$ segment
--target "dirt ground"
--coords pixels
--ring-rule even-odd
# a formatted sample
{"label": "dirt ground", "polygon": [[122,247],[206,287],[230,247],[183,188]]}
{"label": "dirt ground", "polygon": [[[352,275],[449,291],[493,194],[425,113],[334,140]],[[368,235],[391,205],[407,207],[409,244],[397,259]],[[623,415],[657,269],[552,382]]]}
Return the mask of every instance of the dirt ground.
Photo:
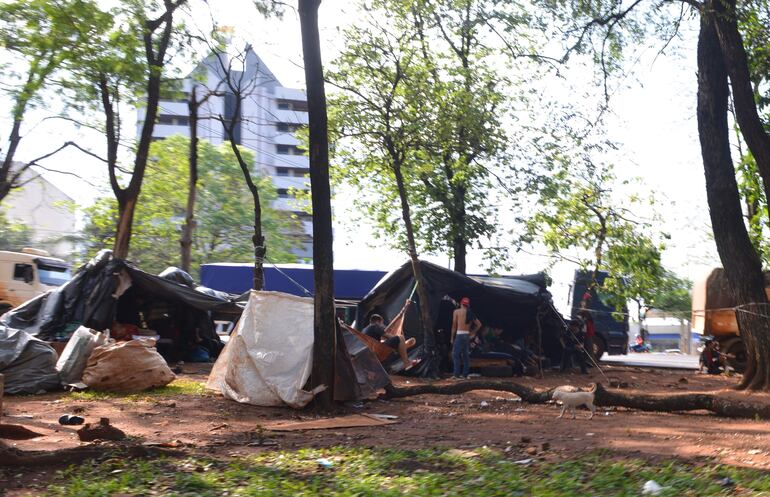
{"label": "dirt ground", "polygon": [[[189,452],[233,457],[267,450],[346,445],[407,448],[441,447],[466,448],[483,446],[496,447],[515,457],[561,458],[592,449],[605,448],[622,455],[631,454],[648,458],[675,457],[691,460],[703,459],[737,466],[770,469],[770,422],[720,418],[704,412],[687,414],[649,413],[619,408],[599,409],[593,421],[586,419],[587,411],[579,411],[577,419],[557,419],[558,405],[528,405],[512,394],[490,391],[475,391],[455,396],[426,395],[388,401],[378,400],[366,402],[362,408],[345,407],[343,411],[397,415],[398,423],[386,426],[275,433],[263,433],[273,445],[259,446],[260,426],[271,421],[315,419],[313,411],[243,405],[220,397],[183,395],[133,402],[120,398],[96,401],[75,400],[62,393],[33,396],[6,397],[4,422],[21,424],[45,435],[36,439],[7,443],[26,450],[49,450],[80,446],[74,427],[60,426],[57,421],[61,414],[79,412],[89,423],[105,417],[140,443],[182,447]],[[649,393],[719,391],[731,398],[770,403],[769,394],[749,394],[729,390],[737,379],[702,375],[694,372],[604,365],[605,374],[628,384],[625,390]],[[588,375],[566,375],[548,372],[545,379],[517,378],[512,380],[534,387],[543,388],[567,384],[584,387],[595,380],[607,384],[607,379],[595,371]],[[205,382],[209,366],[189,364],[181,377]],[[394,382],[400,385],[417,383],[424,380],[395,377]],[[14,483],[0,480],[0,494]]]}

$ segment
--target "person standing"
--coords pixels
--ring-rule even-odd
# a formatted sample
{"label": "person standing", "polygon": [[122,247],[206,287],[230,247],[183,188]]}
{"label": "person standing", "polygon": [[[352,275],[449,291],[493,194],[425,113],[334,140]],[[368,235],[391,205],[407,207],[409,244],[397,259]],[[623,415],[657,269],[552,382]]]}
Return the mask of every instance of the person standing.
{"label": "person standing", "polygon": [[454,311],[452,324],[451,335],[453,370],[453,379],[467,378],[470,368],[470,341],[471,335],[476,333],[482,327],[481,323],[470,308],[470,299],[467,297],[463,297],[460,302],[460,307]]}
{"label": "person standing", "polygon": [[584,345],[585,351],[594,361],[600,359],[595,355],[594,341],[596,333],[595,324],[591,313],[587,309],[583,309],[579,312],[579,316],[582,320],[585,333]]}

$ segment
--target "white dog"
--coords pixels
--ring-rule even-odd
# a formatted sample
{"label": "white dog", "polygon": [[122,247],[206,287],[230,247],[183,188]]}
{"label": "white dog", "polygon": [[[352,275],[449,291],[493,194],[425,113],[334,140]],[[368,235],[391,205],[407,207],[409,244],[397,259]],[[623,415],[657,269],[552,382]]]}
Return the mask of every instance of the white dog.
{"label": "white dog", "polygon": [[593,384],[589,391],[572,391],[575,387],[557,387],[552,394],[552,399],[556,401],[561,401],[562,405],[561,412],[558,418],[562,418],[567,408],[571,410],[573,420],[576,416],[576,408],[580,406],[585,406],[591,411],[588,419],[592,419],[595,412],[594,400],[596,389],[596,384]]}

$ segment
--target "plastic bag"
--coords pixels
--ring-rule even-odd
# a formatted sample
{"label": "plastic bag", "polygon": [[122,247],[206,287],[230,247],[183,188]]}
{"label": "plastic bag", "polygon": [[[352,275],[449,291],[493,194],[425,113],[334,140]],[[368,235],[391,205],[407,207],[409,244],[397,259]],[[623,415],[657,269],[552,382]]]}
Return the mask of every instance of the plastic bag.
{"label": "plastic bag", "polygon": [[174,380],[175,376],[162,357],[155,349],[153,340],[132,340],[125,342],[120,342],[96,347],[91,354],[86,368],[82,376],[82,381],[92,389],[126,393],[137,392],[156,387],[164,386]]}
{"label": "plastic bag", "polygon": [[56,368],[59,373],[62,384],[65,385],[80,382],[89,357],[96,346],[103,345],[106,341],[106,337],[101,333],[92,331],[85,327],[81,326],[73,333],[63,351],[56,364]]}
{"label": "plastic bag", "polygon": [[57,354],[51,346],[23,331],[10,328],[0,325],[0,373],[5,374],[5,381],[4,390],[6,394],[13,394],[24,393],[35,394],[59,388],[59,375],[55,368]]}

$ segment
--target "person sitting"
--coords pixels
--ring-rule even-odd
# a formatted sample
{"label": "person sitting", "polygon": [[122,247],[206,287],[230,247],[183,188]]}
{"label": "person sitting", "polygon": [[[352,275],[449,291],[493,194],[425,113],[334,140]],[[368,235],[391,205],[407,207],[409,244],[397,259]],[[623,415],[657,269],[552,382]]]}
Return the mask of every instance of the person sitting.
{"label": "person sitting", "polygon": [[705,366],[707,374],[717,375],[722,373],[722,366],[724,366],[724,357],[719,350],[717,341],[712,339],[707,339],[705,346],[700,356],[700,367],[701,371]]}
{"label": "person sitting", "polygon": [[408,356],[407,350],[414,345],[416,339],[412,338],[405,340],[401,335],[393,335],[385,334],[386,330],[383,317],[378,314],[373,314],[370,318],[370,322],[368,326],[364,328],[363,333],[370,337],[375,339],[386,345],[398,353],[404,365],[404,369],[410,369],[420,361],[417,360],[410,360]]}

